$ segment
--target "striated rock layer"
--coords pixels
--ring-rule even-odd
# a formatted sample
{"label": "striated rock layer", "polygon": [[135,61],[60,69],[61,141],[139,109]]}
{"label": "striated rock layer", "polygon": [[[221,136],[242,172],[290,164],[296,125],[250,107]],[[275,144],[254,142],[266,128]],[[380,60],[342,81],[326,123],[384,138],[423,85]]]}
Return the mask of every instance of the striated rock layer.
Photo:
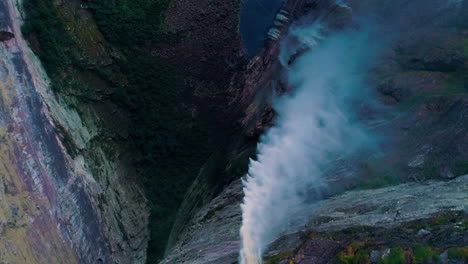
{"label": "striated rock layer", "polygon": [[147,221],[148,215],[146,202],[138,187],[130,182],[126,182],[125,167],[117,161],[112,161],[106,158],[101,150],[100,156],[102,160],[101,169],[111,179],[107,182],[95,178],[90,171],[87,161],[79,154],[69,156],[64,146],[67,139],[80,145],[81,150],[85,151],[88,143],[93,137],[96,128],[84,125],[77,112],[64,104],[50,92],[47,78],[38,61],[27,45],[20,31],[22,20],[19,8],[21,1],[8,0],[0,2],[0,28],[2,35],[0,46],[0,150],[0,261],[10,263],[144,263],[148,238]]}

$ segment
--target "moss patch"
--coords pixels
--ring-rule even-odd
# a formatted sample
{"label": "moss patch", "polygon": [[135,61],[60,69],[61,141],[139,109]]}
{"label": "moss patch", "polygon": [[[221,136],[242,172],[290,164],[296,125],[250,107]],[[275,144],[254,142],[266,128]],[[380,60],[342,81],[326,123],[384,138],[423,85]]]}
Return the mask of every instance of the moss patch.
{"label": "moss patch", "polygon": [[294,255],[293,252],[287,251],[283,252],[281,252],[272,256],[266,257],[264,260],[264,264],[275,264],[282,260],[287,259],[289,259]]}
{"label": "moss patch", "polygon": [[456,176],[468,174],[468,160],[459,160],[455,162],[454,171],[454,172]]}
{"label": "moss patch", "polygon": [[450,248],[448,251],[448,255],[449,259],[458,260],[468,261],[468,246],[464,246],[466,247],[454,248]]}
{"label": "moss patch", "polygon": [[396,185],[400,183],[400,180],[395,176],[391,174],[384,174],[384,175],[371,178],[372,179],[366,179],[359,182],[357,184],[356,188],[361,190],[370,189],[374,189],[386,187]]}
{"label": "moss patch", "polygon": [[415,263],[427,263],[433,261],[435,261],[439,259],[439,252],[428,246],[422,245],[416,247],[413,251],[413,258]]}
{"label": "moss patch", "polygon": [[463,38],[461,42],[462,50],[463,54],[465,58],[468,58],[468,38]]}
{"label": "moss patch", "polygon": [[337,264],[364,264],[369,263],[370,257],[370,256],[367,251],[363,249],[362,245],[361,245],[357,243],[353,243],[347,247],[342,251],[338,253],[336,257],[334,262]]}

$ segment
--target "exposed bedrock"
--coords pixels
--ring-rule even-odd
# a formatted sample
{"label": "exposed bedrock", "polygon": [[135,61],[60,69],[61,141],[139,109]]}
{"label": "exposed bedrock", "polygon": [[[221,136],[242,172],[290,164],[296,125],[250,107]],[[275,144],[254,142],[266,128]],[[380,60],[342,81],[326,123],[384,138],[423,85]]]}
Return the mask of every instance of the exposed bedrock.
{"label": "exposed bedrock", "polygon": [[[447,211],[462,211],[467,214],[466,202],[468,198],[468,175],[446,182],[431,181],[424,184],[412,183],[372,190],[352,191],[312,204],[309,209],[300,212],[307,216],[308,220],[305,225],[291,226],[291,231],[272,243],[270,251],[267,255],[274,255],[283,252],[293,252],[300,247],[310,233],[331,233],[356,228],[361,228],[369,230],[374,228],[391,229],[416,220],[429,219]],[[238,205],[242,198],[242,191],[240,182],[236,181],[229,186],[214,200],[199,211],[191,221],[187,229],[162,263],[215,264],[237,263],[238,252],[240,247],[239,236],[239,231],[241,219],[241,211]],[[322,254],[311,250],[308,254]],[[467,230],[463,230],[462,234],[466,236]],[[331,260],[325,258],[324,263]],[[336,254],[336,249],[331,251]],[[326,240],[322,245],[326,246]],[[396,245],[400,241],[394,241]]]}
{"label": "exposed bedrock", "polygon": [[[166,60],[183,73],[178,110],[206,118],[211,135],[218,148],[203,167],[186,195],[173,227],[163,263],[214,264],[236,263],[239,249],[240,205],[243,196],[240,178],[246,174],[249,158],[254,158],[259,137],[276,122],[272,98],[292,91],[283,74],[285,65],[293,64],[307,49],[298,45],[292,54],[281,57],[281,46],[292,24],[300,22],[308,23],[321,17],[333,31],[354,27],[353,17],[373,4],[379,21],[383,24],[393,19],[392,9],[407,15],[395,25],[402,30],[390,40],[366,78],[376,95],[376,104],[363,105],[358,114],[366,124],[384,138],[374,154],[342,161],[326,175],[330,184],[340,182],[340,188],[323,193],[326,199],[313,203],[310,208],[297,214],[302,220],[272,244],[267,256],[283,262],[294,259],[295,263],[316,263],[314,252],[323,251],[328,261],[350,241],[345,232],[364,226],[376,231],[365,233],[372,237],[401,228],[418,221],[431,221],[442,214],[456,214],[456,223],[466,213],[468,160],[468,62],[468,1],[353,1],[344,1],[348,6],[329,0],[287,0],[276,16],[263,49],[249,60],[242,50],[238,26],[240,1],[188,0],[172,0],[164,13],[164,25],[170,40],[150,43],[137,48],[146,56]],[[59,21],[66,21],[64,29],[71,36],[73,47],[60,47],[76,56],[76,65],[68,64],[54,76],[60,89],[54,91],[41,65],[24,40],[20,28],[23,20],[20,0],[2,0],[0,8],[0,263],[145,263],[150,232],[148,223],[150,209],[130,156],[132,112],[124,110],[126,101],[114,101],[118,88],[128,88],[129,80],[119,67],[129,62],[122,51],[104,37],[86,0],[51,1],[58,11]],[[454,241],[467,233],[455,223],[449,227],[443,227],[447,240],[433,229],[413,228],[405,236],[412,239],[432,238],[435,246],[445,250],[443,243],[458,246]],[[42,47],[33,31],[28,37],[29,44],[38,55]],[[399,246],[402,241],[389,236],[383,243],[388,248]],[[439,4],[449,2],[454,6],[447,9],[433,9],[429,3]],[[407,12],[421,3],[420,13],[414,16]],[[366,249],[384,252],[386,248],[377,249],[365,244]],[[155,241],[161,249],[166,241]]]}
{"label": "exposed bedrock", "polygon": [[[320,16],[325,16],[326,24],[337,30],[353,25],[353,16],[372,6],[380,23],[384,24],[392,20],[394,16],[389,10],[399,10],[406,18],[392,24],[399,29],[398,34],[392,35],[365,80],[373,89],[377,104],[364,105],[357,110],[364,123],[383,139],[375,153],[337,162],[337,167],[326,174],[331,186],[338,181],[341,187],[325,193],[325,197],[334,197],[317,203],[311,214],[310,225],[298,229],[331,232],[362,225],[392,229],[421,218],[430,218],[447,209],[466,211],[466,181],[467,166],[468,110],[467,77],[468,55],[466,51],[468,1],[453,1],[448,8],[439,1],[431,1],[424,6],[417,15],[410,15],[419,1],[406,5],[408,1],[345,1],[349,6],[335,5],[330,1],[300,1],[292,0],[286,2],[269,34],[265,47],[247,63],[243,70],[234,74],[229,85],[230,111],[237,114],[237,133],[227,151],[227,159],[220,161],[214,157],[207,162],[187,194],[174,227],[164,263],[236,263],[239,246],[239,231],[241,216],[239,205],[243,197],[239,178],[245,175],[249,157],[255,157],[255,145],[260,135],[274,123],[275,113],[271,106],[271,97],[292,91],[282,78],[282,66],[279,60],[280,46],[291,24],[297,21],[312,21]],[[380,188],[388,185],[397,186],[367,191],[353,191],[338,195],[349,188]],[[213,179],[223,179],[223,186],[214,193],[211,188]],[[290,54],[286,63],[291,63],[305,51],[298,47],[296,54]],[[297,243],[290,247],[284,243],[277,250],[296,250]],[[328,210],[324,218],[319,215]],[[362,206],[352,206],[363,202]],[[317,219],[330,219],[322,222]]]}
{"label": "exposed bedrock", "polygon": [[[91,141],[98,133],[98,128],[82,121],[76,110],[66,104],[51,91],[47,77],[40,64],[23,39],[21,31],[22,18],[19,9],[20,1],[0,1],[0,28],[1,32],[0,55],[0,121],[1,151],[0,160],[0,262],[8,263],[144,263],[148,238],[147,223],[148,212],[142,191],[127,178],[126,167],[118,160],[110,160],[100,149],[92,149],[101,160],[101,179],[91,172],[89,162],[81,153],[88,151]],[[79,148],[80,152],[72,156],[69,148],[71,143]]]}

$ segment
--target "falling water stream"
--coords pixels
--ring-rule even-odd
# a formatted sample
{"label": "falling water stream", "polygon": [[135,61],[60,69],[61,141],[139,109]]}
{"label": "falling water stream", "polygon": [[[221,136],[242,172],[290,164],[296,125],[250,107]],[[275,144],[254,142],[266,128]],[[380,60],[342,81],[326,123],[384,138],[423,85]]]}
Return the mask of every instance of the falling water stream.
{"label": "falling water stream", "polygon": [[[289,34],[304,47],[309,49],[291,65],[283,65],[288,77],[288,81],[294,92],[278,98],[273,104],[277,114],[275,125],[261,139],[256,160],[251,160],[248,173],[243,181],[245,197],[242,206],[242,215],[240,264],[257,264],[261,263],[263,253],[267,246],[284,231],[297,212],[307,210],[308,197],[310,193],[326,185],[323,175],[325,169],[337,156],[345,157],[355,152],[368,143],[371,137],[354,115],[356,101],[365,100],[370,95],[362,79],[367,70],[377,43],[371,40],[372,30],[362,24],[359,29],[343,30],[333,33],[321,20],[310,24],[296,24],[290,29]],[[287,41],[283,41],[282,54],[295,53],[287,46]]]}

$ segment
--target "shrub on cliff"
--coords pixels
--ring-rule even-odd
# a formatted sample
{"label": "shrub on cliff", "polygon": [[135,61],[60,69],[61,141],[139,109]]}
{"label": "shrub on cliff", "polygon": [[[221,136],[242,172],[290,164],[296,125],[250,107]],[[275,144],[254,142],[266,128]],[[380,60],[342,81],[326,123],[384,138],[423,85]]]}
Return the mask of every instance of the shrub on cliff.
{"label": "shrub on cliff", "polygon": [[71,39],[65,29],[63,21],[60,20],[55,7],[52,1],[42,0],[24,0],[24,8],[28,14],[22,27],[23,34],[30,40],[33,38],[37,40],[41,46],[31,45],[34,51],[42,61],[49,75],[55,74],[61,71],[71,62],[74,57],[70,49],[72,43]]}

